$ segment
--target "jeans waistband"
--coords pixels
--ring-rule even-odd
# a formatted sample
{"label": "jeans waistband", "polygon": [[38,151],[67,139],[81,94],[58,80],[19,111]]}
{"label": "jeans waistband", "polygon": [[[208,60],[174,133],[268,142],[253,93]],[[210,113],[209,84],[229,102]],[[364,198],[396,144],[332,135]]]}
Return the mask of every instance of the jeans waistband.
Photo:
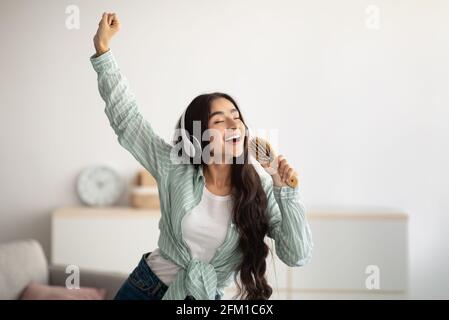
{"label": "jeans waistband", "polygon": [[146,259],[151,253],[152,252],[148,252],[143,255],[137,267],[141,270],[140,275],[145,279],[141,279],[149,283],[153,283],[150,290],[151,294],[161,297],[163,296],[168,289],[168,286],[160,280],[157,276],[151,269],[148,265]]}

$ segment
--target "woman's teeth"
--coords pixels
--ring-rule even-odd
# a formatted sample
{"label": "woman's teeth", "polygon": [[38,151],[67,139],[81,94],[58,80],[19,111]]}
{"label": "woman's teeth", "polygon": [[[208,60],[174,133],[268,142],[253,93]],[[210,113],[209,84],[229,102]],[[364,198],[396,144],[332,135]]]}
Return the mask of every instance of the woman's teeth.
{"label": "woman's teeth", "polygon": [[231,136],[225,139],[225,142],[230,142],[228,141],[236,142],[240,140],[240,135],[234,135],[232,136]]}

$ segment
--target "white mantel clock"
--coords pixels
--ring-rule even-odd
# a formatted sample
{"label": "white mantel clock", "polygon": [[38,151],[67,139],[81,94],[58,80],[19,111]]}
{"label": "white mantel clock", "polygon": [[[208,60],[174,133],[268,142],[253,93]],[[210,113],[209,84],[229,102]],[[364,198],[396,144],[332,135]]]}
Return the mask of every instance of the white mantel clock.
{"label": "white mantel clock", "polygon": [[123,180],[117,172],[109,166],[103,165],[93,165],[95,166],[90,166],[83,170],[79,176],[77,182],[77,191],[80,198],[83,203],[90,206],[106,206],[114,204],[118,201],[124,190],[124,184]]}

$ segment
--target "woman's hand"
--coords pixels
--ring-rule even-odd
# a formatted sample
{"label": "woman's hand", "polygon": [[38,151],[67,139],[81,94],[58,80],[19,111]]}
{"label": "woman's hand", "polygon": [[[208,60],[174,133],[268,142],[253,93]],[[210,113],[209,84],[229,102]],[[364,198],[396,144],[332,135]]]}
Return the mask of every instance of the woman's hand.
{"label": "woman's hand", "polygon": [[287,181],[289,181],[292,177],[297,176],[296,172],[282,155],[278,155],[275,159],[270,165],[262,165],[266,172],[270,174],[273,180],[273,184],[278,187],[287,186]]}
{"label": "woman's hand", "polygon": [[96,57],[104,53],[109,50],[109,43],[112,38],[120,29],[120,22],[117,15],[114,13],[108,13],[104,12],[102,16],[101,20],[100,20],[98,29],[93,39],[96,52]]}

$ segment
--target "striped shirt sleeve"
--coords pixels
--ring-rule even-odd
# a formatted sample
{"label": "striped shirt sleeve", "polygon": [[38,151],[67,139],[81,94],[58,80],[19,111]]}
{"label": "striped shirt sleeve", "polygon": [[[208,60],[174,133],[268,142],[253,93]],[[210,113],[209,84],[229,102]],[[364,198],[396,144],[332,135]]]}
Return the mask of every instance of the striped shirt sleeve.
{"label": "striped shirt sleeve", "polygon": [[91,55],[90,60],[94,69],[97,73],[98,87],[101,97],[106,102],[105,112],[121,146],[130,152],[138,162],[152,174],[155,179],[159,181],[164,175],[170,164],[170,151],[172,146],[166,142],[154,132],[152,127],[148,121],[144,119],[138,108],[135,96],[131,91],[127,80],[121,73],[117,62],[110,48],[108,51],[97,57]]}
{"label": "striped shirt sleeve", "polygon": [[312,256],[313,246],[312,233],[305,214],[305,208],[300,198],[298,188],[292,188],[288,186],[278,187],[273,185],[271,177],[263,179],[268,200],[267,212],[269,219],[269,230],[267,235],[275,241],[275,251],[280,260],[290,267],[302,266],[309,262]]}

